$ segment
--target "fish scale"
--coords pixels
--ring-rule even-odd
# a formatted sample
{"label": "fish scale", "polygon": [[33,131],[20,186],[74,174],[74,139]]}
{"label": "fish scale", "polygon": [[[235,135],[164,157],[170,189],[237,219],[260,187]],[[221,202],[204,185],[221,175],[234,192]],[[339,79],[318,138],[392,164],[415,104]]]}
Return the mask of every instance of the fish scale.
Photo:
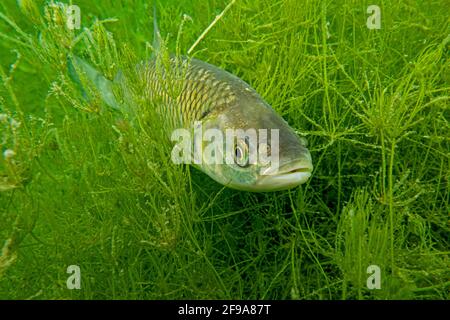
{"label": "fish scale", "polygon": [[[203,118],[212,111],[218,108],[225,108],[236,99],[235,90],[239,90],[239,85],[242,85],[241,91],[250,86],[243,81],[236,81],[233,76],[226,71],[196,59],[187,60],[185,58],[182,65],[176,63],[176,58],[170,58],[171,63],[170,70],[159,69],[156,61],[151,61],[145,66],[144,79],[148,90],[149,98],[160,100],[166,104],[165,113],[169,109],[169,114],[176,117],[176,113],[180,113],[184,125],[187,125]],[[236,83],[232,84],[226,82],[235,81]],[[183,63],[189,63],[188,67]],[[186,69],[183,75],[183,68]],[[173,73],[168,76],[168,72]],[[178,90],[175,88],[179,86]]]}

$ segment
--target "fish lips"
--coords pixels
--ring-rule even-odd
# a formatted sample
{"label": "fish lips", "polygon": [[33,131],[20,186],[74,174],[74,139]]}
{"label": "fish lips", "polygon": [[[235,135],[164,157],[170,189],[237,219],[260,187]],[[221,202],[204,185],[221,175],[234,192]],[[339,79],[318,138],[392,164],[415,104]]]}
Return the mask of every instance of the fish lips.
{"label": "fish lips", "polygon": [[269,189],[274,191],[278,190],[282,190],[292,188],[304,183],[310,178],[313,170],[313,166],[310,157],[297,161],[293,161],[283,165],[281,168],[275,167],[269,167],[263,170],[259,179],[256,184],[257,188],[265,189]]}

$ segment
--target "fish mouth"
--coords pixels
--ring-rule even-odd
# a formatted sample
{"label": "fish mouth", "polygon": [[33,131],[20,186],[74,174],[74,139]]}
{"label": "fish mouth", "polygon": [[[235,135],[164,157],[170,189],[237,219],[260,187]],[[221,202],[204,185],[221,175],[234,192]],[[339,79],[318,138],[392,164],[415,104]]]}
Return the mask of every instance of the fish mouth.
{"label": "fish mouth", "polygon": [[257,183],[257,187],[269,189],[274,191],[287,189],[295,187],[306,182],[310,178],[313,168],[312,163],[310,159],[305,159],[303,160],[290,162],[284,165],[280,168],[274,168],[270,167],[266,169],[261,173],[261,177]]}

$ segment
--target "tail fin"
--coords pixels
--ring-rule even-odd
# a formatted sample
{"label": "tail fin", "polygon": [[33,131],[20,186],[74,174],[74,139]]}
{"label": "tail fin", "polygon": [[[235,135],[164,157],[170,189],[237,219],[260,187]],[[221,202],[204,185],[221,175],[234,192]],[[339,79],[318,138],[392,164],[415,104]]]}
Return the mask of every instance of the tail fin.
{"label": "tail fin", "polygon": [[[68,57],[68,71],[71,78],[78,86],[84,98],[89,99],[88,94],[81,82],[78,72],[81,71],[98,91],[103,101],[110,107],[121,112],[130,113],[130,108],[128,104],[131,96],[130,91],[126,86],[123,73],[119,70],[114,80],[114,81],[109,80],[103,76],[100,72],[93,67],[84,60],[76,56]],[[161,37],[157,21],[156,10],[156,6],[154,2],[153,11],[153,22],[154,32],[153,47],[156,53],[160,52],[161,42]],[[122,104],[118,103],[114,95],[113,88],[114,84],[118,84],[124,95],[124,103]]]}
{"label": "tail fin", "polygon": [[117,101],[114,95],[113,90],[113,82],[107,79],[98,71],[90,65],[84,60],[76,56],[71,57],[73,58],[68,57],[68,68],[69,74],[73,81],[78,84],[83,95],[87,100],[88,98],[87,93],[82,84],[77,70],[83,72],[87,78],[93,85],[98,91],[103,101],[110,107],[117,110],[121,110],[122,109],[120,105]]}

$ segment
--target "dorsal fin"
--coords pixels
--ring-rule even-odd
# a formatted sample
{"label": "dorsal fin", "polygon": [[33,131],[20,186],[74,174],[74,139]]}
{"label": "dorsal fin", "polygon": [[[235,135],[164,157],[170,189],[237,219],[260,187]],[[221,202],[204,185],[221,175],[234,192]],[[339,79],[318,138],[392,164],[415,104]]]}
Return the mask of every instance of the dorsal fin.
{"label": "dorsal fin", "polygon": [[152,47],[153,45],[154,52],[153,56],[158,53],[159,53],[161,45],[161,36],[158,25],[157,20],[156,9],[156,5],[154,1],[153,8],[153,29],[154,33],[153,38],[153,42]]}

